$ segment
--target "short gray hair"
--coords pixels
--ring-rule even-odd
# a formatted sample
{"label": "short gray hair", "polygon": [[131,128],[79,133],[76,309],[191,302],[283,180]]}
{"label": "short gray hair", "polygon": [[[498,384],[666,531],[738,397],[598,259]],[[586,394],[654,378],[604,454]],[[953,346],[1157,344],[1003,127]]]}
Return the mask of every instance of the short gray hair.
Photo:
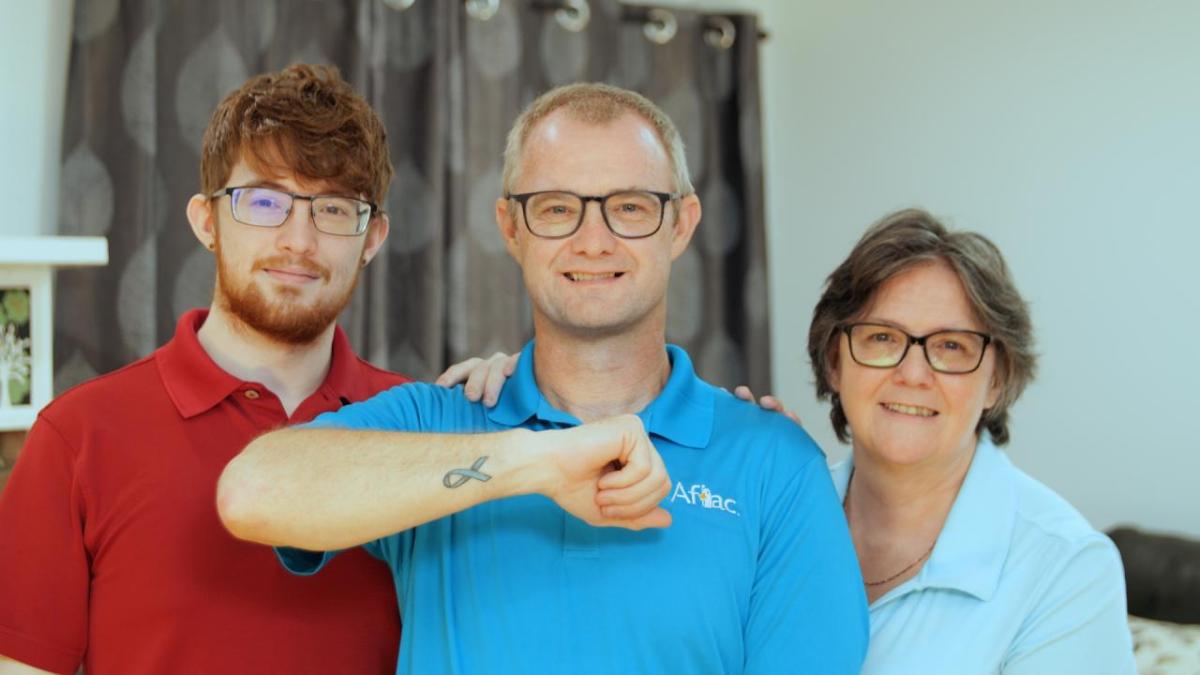
{"label": "short gray hair", "polygon": [[539,96],[519,115],[508,135],[504,156],[502,184],[505,194],[512,194],[517,177],[524,145],[530,133],[537,123],[562,107],[571,118],[590,124],[601,125],[614,121],[626,113],[638,114],[652,125],[668,153],[672,167],[676,192],[686,196],[694,191],[689,175],[683,142],[675,125],[659,107],[639,93],[603,83],[576,83],[555,88]]}
{"label": "short gray hair", "polygon": [[839,397],[831,385],[831,365],[837,357],[841,326],[860,317],[880,287],[892,278],[924,262],[943,261],[958,275],[977,319],[993,337],[1001,393],[995,405],[984,411],[976,426],[976,434],[986,429],[996,444],[1003,445],[1009,440],[1008,410],[1035,376],[1036,366],[1032,325],[1027,304],[1018,292],[998,247],[984,236],[970,231],[951,231],[924,210],[908,209],[885,216],[864,234],[845,261],[828,277],[825,289],[813,313],[808,342],[808,350],[815,378],[818,399],[832,399],[831,422],[840,442],[849,441],[848,422]]}

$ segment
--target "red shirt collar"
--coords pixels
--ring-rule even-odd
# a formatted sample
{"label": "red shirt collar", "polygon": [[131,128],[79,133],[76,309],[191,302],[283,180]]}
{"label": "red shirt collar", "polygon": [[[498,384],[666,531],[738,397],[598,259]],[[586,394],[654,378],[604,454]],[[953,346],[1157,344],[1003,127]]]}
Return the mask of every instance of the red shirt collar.
{"label": "red shirt collar", "polygon": [[[239,389],[250,383],[241,380],[220,368],[210,357],[199,342],[197,332],[208,316],[208,309],[193,309],[183,314],[178,321],[174,338],[157,350],[155,357],[163,383],[173,403],[184,418],[190,418],[207,411]],[[330,371],[314,395],[332,401],[344,398],[353,401],[360,400],[371,395],[363,369],[373,368],[355,354],[344,331],[335,324]]]}

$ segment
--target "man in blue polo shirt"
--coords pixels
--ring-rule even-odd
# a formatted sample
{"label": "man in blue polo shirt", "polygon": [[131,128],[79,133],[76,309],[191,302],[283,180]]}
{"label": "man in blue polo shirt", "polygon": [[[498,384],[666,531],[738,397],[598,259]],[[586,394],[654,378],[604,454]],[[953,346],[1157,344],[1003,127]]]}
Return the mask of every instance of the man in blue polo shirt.
{"label": "man in blue polo shirt", "polygon": [[299,427],[263,435],[228,466],[218,489],[218,506],[226,526],[238,537],[278,546],[283,563],[297,574],[317,573],[342,549],[360,544],[391,567],[405,629],[396,673],[858,673],[868,637],[865,597],[854,553],[823,455],[803,430],[781,415],[762,410],[698,379],[684,350],[665,344],[666,291],[671,262],[685,250],[700,219],[700,203],[691,186],[678,131],[657,107],[632,91],[585,83],[556,89],[540,97],[517,119],[505,152],[504,194],[495,211],[505,246],[521,268],[533,307],[535,334],[494,408],[467,401],[460,390],[408,384]]}

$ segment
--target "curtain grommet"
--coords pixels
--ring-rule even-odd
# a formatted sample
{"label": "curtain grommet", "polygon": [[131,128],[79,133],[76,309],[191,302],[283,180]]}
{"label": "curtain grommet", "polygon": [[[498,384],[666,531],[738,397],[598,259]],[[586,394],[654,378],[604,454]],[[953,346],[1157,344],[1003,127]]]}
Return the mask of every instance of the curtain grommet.
{"label": "curtain grommet", "polygon": [[705,42],[716,49],[726,50],[732,47],[736,41],[737,31],[734,22],[725,16],[711,16],[707,18],[704,33]]}
{"label": "curtain grommet", "polygon": [[555,11],[555,19],[560,26],[569,32],[580,32],[584,30],[590,21],[590,7],[587,0],[564,0],[561,7]]}
{"label": "curtain grommet", "polygon": [[500,0],[463,0],[467,14],[472,18],[482,21],[486,21],[492,18],[498,13],[500,6]]}
{"label": "curtain grommet", "polygon": [[647,11],[645,21],[643,25],[643,33],[647,39],[658,45],[664,45],[670,42],[676,35],[678,28],[678,23],[673,13],[660,8],[652,8]]}

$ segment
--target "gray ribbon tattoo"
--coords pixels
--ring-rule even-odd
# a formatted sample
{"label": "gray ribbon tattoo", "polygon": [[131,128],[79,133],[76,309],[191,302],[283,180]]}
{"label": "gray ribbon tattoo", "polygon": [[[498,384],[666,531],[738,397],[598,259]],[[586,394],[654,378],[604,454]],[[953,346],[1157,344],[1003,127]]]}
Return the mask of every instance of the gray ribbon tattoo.
{"label": "gray ribbon tattoo", "polygon": [[453,489],[461,486],[471,479],[475,479],[484,482],[489,480],[491,476],[479,470],[488,458],[488,456],[482,456],[475,461],[469,469],[454,469],[446,473],[443,478],[443,483],[445,487]]}

